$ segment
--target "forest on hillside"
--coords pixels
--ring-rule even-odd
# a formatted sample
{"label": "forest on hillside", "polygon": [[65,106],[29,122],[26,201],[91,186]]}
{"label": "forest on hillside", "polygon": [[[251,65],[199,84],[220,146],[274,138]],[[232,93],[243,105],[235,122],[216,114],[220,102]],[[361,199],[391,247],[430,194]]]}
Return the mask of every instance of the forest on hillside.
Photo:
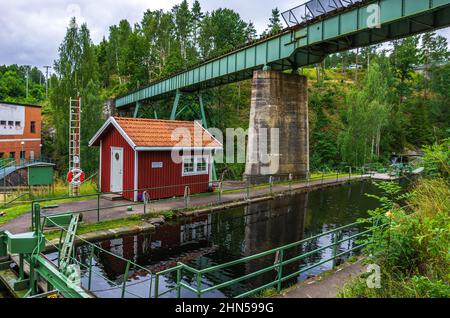
{"label": "forest on hillside", "polygon": [[[56,159],[62,172],[67,168],[69,99],[79,94],[83,98],[82,129],[82,166],[89,173],[96,172],[98,165],[98,149],[87,148],[88,141],[102,124],[107,113],[106,108],[112,98],[240,45],[266,35],[278,32],[283,29],[279,9],[274,9],[263,34],[258,35],[252,22],[243,20],[237,12],[223,8],[208,12],[203,11],[197,0],[191,6],[185,0],[168,11],[145,11],[140,22],[132,25],[125,19],[110,27],[109,32],[99,44],[93,44],[87,24],[78,25],[76,20],[72,19],[59,49],[59,56],[52,66],[53,73],[49,81],[49,98],[45,93],[45,75],[36,68],[28,69],[29,88],[27,97],[25,88],[26,66],[0,66],[0,100],[35,103],[44,105],[44,150],[47,156]],[[329,56],[321,64],[298,70],[309,78],[310,136],[311,169],[315,170],[349,165],[358,166],[372,162],[386,162],[392,153],[402,153],[408,150],[415,150],[449,137],[450,119],[450,70],[448,44],[446,39],[432,32],[391,42],[389,46],[373,46]],[[226,128],[248,128],[251,81],[244,81],[207,90],[203,93],[209,127]],[[146,106],[144,115],[168,119],[173,100],[166,100]],[[240,178],[244,169],[243,164],[224,164],[219,166],[219,171],[227,170],[227,178]],[[183,96],[181,103],[197,106],[196,97]],[[197,119],[195,112],[185,111],[180,119]]]}

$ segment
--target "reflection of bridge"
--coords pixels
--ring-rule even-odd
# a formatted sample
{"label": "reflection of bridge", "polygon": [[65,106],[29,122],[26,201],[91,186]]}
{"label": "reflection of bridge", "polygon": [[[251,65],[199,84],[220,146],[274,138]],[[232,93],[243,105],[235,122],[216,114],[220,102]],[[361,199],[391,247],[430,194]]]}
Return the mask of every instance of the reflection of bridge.
{"label": "reflection of bridge", "polygon": [[[261,134],[261,128],[280,128],[279,165],[274,171],[273,161],[266,167],[262,167],[261,163],[247,163],[246,175],[256,181],[264,174],[270,174],[281,178],[291,173],[296,177],[303,177],[309,170],[308,110],[306,77],[284,74],[284,71],[320,62],[329,54],[384,42],[444,27],[450,25],[450,0],[420,0],[410,1],[388,0],[314,0],[282,14],[290,27],[281,32],[255,41],[167,77],[153,82],[149,85],[116,99],[116,107],[122,115],[133,110],[136,117],[141,109],[153,101],[175,96],[171,119],[175,119],[182,110],[177,111],[181,93],[198,93],[203,89],[243,80],[253,78],[250,126],[256,128],[255,134],[250,136],[248,152],[254,154],[258,154],[262,151],[254,144]],[[199,103],[204,126],[206,121],[202,98],[199,93]],[[264,168],[269,172],[263,172]]]}

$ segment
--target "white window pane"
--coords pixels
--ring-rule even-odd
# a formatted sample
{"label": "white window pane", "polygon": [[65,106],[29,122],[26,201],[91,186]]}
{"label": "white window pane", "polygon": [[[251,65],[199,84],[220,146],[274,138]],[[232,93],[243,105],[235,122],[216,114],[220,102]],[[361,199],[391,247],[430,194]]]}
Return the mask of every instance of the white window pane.
{"label": "white window pane", "polygon": [[190,173],[194,172],[194,159],[192,158],[184,158],[183,161],[183,172],[186,173]]}
{"label": "white window pane", "polygon": [[202,173],[206,172],[207,170],[207,163],[205,158],[198,158],[197,163],[197,172]]}

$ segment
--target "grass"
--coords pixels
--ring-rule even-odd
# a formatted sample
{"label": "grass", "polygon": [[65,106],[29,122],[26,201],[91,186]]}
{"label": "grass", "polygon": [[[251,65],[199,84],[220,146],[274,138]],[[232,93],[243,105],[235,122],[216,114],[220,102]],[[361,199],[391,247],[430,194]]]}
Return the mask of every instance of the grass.
{"label": "grass", "polygon": [[[99,231],[117,228],[128,226],[133,226],[141,224],[145,221],[145,216],[139,215],[140,216],[135,216],[119,219],[112,220],[102,221],[98,223],[82,223],[78,225],[77,231],[77,235],[80,235]],[[60,230],[53,230],[46,232],[45,237],[49,240],[59,238]]]}
{"label": "grass", "polygon": [[[379,211],[381,217],[386,218],[389,226],[377,233],[376,238],[368,247],[366,251],[368,262],[379,265],[381,270],[381,283],[380,288],[369,288],[367,282],[367,274],[348,283],[339,293],[339,297],[353,298],[450,298],[450,268],[448,264],[450,245],[450,189],[448,180],[437,178],[432,179],[422,179],[416,184],[413,190],[407,197],[407,206],[401,207],[395,202]],[[384,199],[385,205],[389,202]]]}
{"label": "grass", "polygon": [[[151,213],[144,215],[137,215],[124,218],[111,220],[103,221],[96,223],[82,223],[78,225],[77,231],[77,235],[80,235],[99,231],[111,229],[115,229],[128,226],[136,226],[141,224],[149,219],[163,216],[167,220],[174,218],[178,214],[174,211],[166,211],[161,213]],[[45,235],[48,240],[59,238],[60,230],[49,230]]]}
{"label": "grass", "polygon": [[[0,217],[0,226],[18,217],[31,211],[31,200],[30,202],[18,204],[8,208],[0,208],[0,211],[4,213],[4,217]],[[63,193],[62,184],[58,184],[55,188],[55,194],[59,194],[52,199],[47,201],[40,202],[41,206],[44,206],[48,204],[58,204],[70,202],[75,202],[88,200],[94,198],[76,198],[78,197],[70,198],[58,199],[58,197],[63,197],[68,195],[66,187]],[[81,195],[88,195],[92,194],[97,193],[95,186],[92,182],[90,182],[83,185],[80,190]],[[36,199],[44,199],[48,198],[48,194],[42,192],[34,198]]]}
{"label": "grass", "polygon": [[268,298],[273,296],[277,294],[277,290],[274,288],[268,288],[266,289],[265,289],[254,295],[256,296],[253,297],[258,298]]}

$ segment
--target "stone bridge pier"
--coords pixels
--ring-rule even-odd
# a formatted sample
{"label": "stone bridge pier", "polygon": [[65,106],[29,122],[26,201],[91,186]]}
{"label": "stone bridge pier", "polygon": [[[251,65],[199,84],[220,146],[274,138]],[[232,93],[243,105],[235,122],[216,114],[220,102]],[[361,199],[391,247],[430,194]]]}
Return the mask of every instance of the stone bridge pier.
{"label": "stone bridge pier", "polygon": [[268,71],[260,70],[253,73],[252,91],[249,132],[247,148],[247,159],[244,179],[254,184],[268,182],[271,175],[275,181],[287,180],[291,173],[294,179],[306,177],[309,171],[309,137],[307,77],[295,74],[287,74],[277,71]]}

